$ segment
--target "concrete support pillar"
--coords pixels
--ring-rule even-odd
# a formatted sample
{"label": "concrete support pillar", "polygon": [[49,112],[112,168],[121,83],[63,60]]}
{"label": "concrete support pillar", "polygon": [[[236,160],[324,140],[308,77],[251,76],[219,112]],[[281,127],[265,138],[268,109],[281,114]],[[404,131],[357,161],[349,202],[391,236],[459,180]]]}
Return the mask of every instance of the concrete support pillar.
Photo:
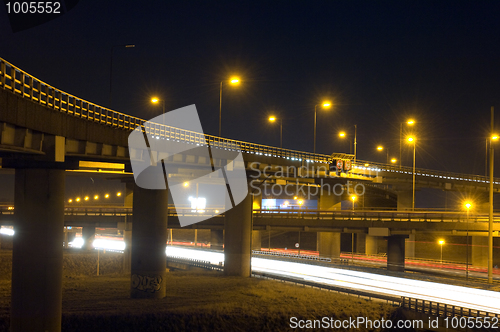
{"label": "concrete support pillar", "polygon": [[220,230],[218,229],[216,230],[211,230],[210,236],[211,236],[210,244],[210,248],[216,250],[222,250],[225,248],[223,247],[224,241],[224,230]]}
{"label": "concrete support pillar", "polygon": [[[123,273],[130,273],[131,269],[131,264],[132,242],[132,218],[129,216],[125,216],[125,221],[124,225],[123,236],[125,244],[125,247],[123,255]],[[133,202],[134,182],[125,182],[126,187],[124,201],[124,207],[129,208],[133,208]]]}
{"label": "concrete support pillar", "polygon": [[412,196],[413,194],[411,188],[410,190],[404,191],[398,191],[397,194],[397,209],[398,211],[402,211],[406,210],[407,211],[411,211],[412,207]]}
{"label": "concrete support pillar", "polygon": [[472,236],[471,254],[472,260],[472,265],[477,266],[486,267],[488,264],[488,236]]}
{"label": "concrete support pillar", "polygon": [[93,248],[93,242],[95,238],[95,227],[89,226],[85,226],[83,227],[82,228],[82,238],[84,241],[83,247],[82,248],[86,250],[92,250]]}
{"label": "concrete support pillar", "polygon": [[333,187],[332,185],[329,191],[327,186],[326,186],[323,191],[322,189],[318,197],[318,209],[321,210],[341,210],[341,196],[335,195],[333,192]]}
{"label": "concrete support pillar", "polygon": [[131,298],[162,298],[166,296],[166,257],[165,253],[167,238],[168,204],[168,190],[148,190],[135,186],[134,190],[133,205],[133,226],[132,243],[131,266]]}
{"label": "concrete support pillar", "polygon": [[363,233],[357,233],[355,234],[356,238],[355,245],[356,247],[356,251],[354,252],[364,254],[366,251],[366,237],[367,235]]}
{"label": "concrete support pillar", "polygon": [[404,271],[405,267],[405,236],[395,235],[387,237],[387,270],[394,271]]}
{"label": "concrete support pillar", "polygon": [[11,310],[11,322],[10,331],[61,331],[62,299],[62,272],[64,213],[64,203],[65,177],[64,170],[48,169],[15,169],[15,235],[13,239]]}
{"label": "concrete support pillar", "polygon": [[405,257],[408,258],[415,258],[415,234],[411,234],[410,233],[409,238],[405,239]]}
{"label": "concrete support pillar", "polygon": [[252,250],[262,250],[262,232],[257,230],[252,230]]}
{"label": "concrete support pillar", "polygon": [[374,255],[378,254],[378,237],[365,234],[365,254],[368,255]]}
{"label": "concrete support pillar", "polygon": [[341,246],[341,234],[337,232],[318,232],[318,249],[320,257],[327,257],[333,259],[331,260],[336,260],[340,258]]}
{"label": "concrete support pillar", "polygon": [[247,277],[251,276],[251,260],[252,214],[252,199],[251,195],[247,195],[247,197],[239,204],[225,213],[225,227],[224,250],[225,263],[224,264],[224,275]]}
{"label": "concrete support pillar", "polygon": [[123,235],[125,246],[123,257],[123,272],[126,273],[130,273],[131,271],[131,264],[132,242],[132,225],[133,224],[128,221],[129,217],[125,216],[126,220],[123,232]]}

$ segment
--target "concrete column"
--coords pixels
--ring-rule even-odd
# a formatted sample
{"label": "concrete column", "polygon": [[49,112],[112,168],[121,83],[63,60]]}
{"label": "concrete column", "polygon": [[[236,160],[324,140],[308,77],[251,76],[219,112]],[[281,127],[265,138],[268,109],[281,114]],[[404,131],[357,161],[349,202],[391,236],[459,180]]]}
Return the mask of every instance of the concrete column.
{"label": "concrete column", "polygon": [[337,232],[318,232],[318,249],[320,257],[327,257],[333,259],[331,260],[336,260],[340,258],[341,246],[341,234]]}
{"label": "concrete column", "polygon": [[132,242],[132,223],[128,221],[129,217],[125,215],[125,224],[123,232],[123,235],[125,246],[123,257],[123,272],[126,273],[130,273],[131,271],[131,264]]}
{"label": "concrete column", "polygon": [[[129,216],[125,216],[125,221],[124,226],[123,235],[125,246],[123,257],[123,273],[131,273],[131,264],[132,242],[132,223],[133,219]],[[125,194],[124,203],[124,207],[129,208],[133,208],[133,204],[134,182],[125,182],[126,187]]]}
{"label": "concrete column", "polygon": [[407,211],[411,211],[412,207],[412,189],[405,191],[398,191],[397,194],[397,209],[398,211],[402,211],[406,210]]}
{"label": "concrete column", "polygon": [[262,232],[257,230],[252,230],[252,250],[262,250]]}
{"label": "concrete column", "polygon": [[472,260],[472,266],[479,266],[486,267],[488,264],[488,236],[472,236],[471,254]]}
{"label": "concrete column", "polygon": [[362,254],[366,253],[366,234],[362,233],[356,233],[355,235],[356,237],[356,241],[355,246],[356,244],[356,253],[360,253]]}
{"label": "concrete column", "polygon": [[260,193],[256,193],[252,195],[252,209],[257,209],[257,210],[262,208],[262,190]]}
{"label": "concrete column", "polygon": [[211,230],[210,236],[211,236],[210,244],[210,248],[216,250],[222,250],[225,248],[223,247],[224,241],[224,230],[220,230],[218,229],[216,230]]}
{"label": "concrete column", "polygon": [[368,255],[374,255],[378,254],[378,237],[365,234],[365,254]]}
{"label": "concrete column", "polygon": [[394,235],[387,237],[387,270],[394,271],[404,271],[405,267],[405,236]]}
{"label": "concrete column", "polygon": [[410,233],[409,238],[405,239],[405,257],[408,258],[414,258],[415,256],[415,234],[411,234]]}
{"label": "concrete column", "polygon": [[341,210],[341,196],[338,196],[333,193],[333,186],[330,187],[330,190],[328,190],[328,186],[325,186],[324,190],[321,190],[319,195],[318,198],[318,209],[321,210]]}
{"label": "concrete column", "polygon": [[95,227],[89,226],[85,226],[83,227],[82,228],[82,239],[84,240],[84,244],[82,248],[86,250],[92,250],[93,248],[93,242],[95,238]]}
{"label": "concrete column", "polygon": [[162,298],[166,296],[166,257],[165,253],[167,238],[168,204],[168,190],[148,190],[135,186],[134,190],[133,205],[133,226],[132,243],[131,266],[131,298]]}
{"label": "concrete column", "polygon": [[64,212],[64,203],[65,177],[64,170],[46,169],[15,169],[15,234],[13,241],[11,311],[11,332],[23,331],[61,331],[62,299],[62,271]]}
{"label": "concrete column", "polygon": [[247,195],[247,197],[239,204],[225,213],[225,227],[224,250],[225,263],[224,264],[224,275],[247,277],[251,276],[251,246],[252,226],[251,222],[252,216],[252,200],[251,195]]}

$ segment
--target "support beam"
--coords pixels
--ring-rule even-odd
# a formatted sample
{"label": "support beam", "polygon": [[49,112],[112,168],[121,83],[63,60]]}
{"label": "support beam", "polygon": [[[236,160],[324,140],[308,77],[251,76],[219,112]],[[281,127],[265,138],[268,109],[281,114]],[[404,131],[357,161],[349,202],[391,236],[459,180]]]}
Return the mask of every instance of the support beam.
{"label": "support beam", "polygon": [[93,248],[93,242],[95,238],[95,227],[91,226],[86,226],[82,227],[82,239],[84,240],[83,249],[88,250],[92,250]]}
{"label": "support beam", "polygon": [[387,270],[394,271],[399,271],[404,272],[405,268],[405,237],[407,236],[401,235],[394,235],[387,237]]}
{"label": "support beam", "polygon": [[62,273],[64,210],[64,201],[65,179],[64,170],[46,169],[15,169],[15,234],[13,241],[11,311],[11,322],[10,331],[14,332],[35,331],[61,331],[62,299]]}
{"label": "support beam", "polygon": [[252,226],[251,222],[252,216],[252,198],[250,194],[239,204],[225,213],[225,227],[224,250],[225,263],[224,264],[224,271],[225,275],[247,277],[251,276],[251,246]]}
{"label": "support beam", "polygon": [[262,250],[262,232],[257,230],[252,230],[252,250],[258,250],[258,251]]}
{"label": "support beam", "polygon": [[133,199],[133,227],[132,242],[131,265],[131,298],[162,298],[166,296],[166,257],[165,253],[167,238],[168,204],[168,190],[146,190],[135,185]]}
{"label": "support beam", "polygon": [[324,257],[331,258],[333,262],[333,260],[337,260],[340,258],[341,246],[341,233],[335,232],[318,232],[318,238],[317,236],[318,244],[318,249],[320,257]]}
{"label": "support beam", "polygon": [[402,191],[398,191],[397,194],[397,210],[400,211],[410,211],[412,208],[412,196],[413,194],[411,188],[410,190]]}

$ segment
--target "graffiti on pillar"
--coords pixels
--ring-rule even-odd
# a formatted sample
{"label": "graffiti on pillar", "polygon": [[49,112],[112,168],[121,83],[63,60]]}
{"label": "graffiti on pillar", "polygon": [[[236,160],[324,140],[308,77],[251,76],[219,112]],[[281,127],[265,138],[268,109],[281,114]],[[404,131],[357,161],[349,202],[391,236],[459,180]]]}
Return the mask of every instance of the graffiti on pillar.
{"label": "graffiti on pillar", "polygon": [[158,291],[161,289],[162,277],[160,276],[146,276],[135,274],[134,273],[131,277],[132,288],[142,291],[153,293]]}

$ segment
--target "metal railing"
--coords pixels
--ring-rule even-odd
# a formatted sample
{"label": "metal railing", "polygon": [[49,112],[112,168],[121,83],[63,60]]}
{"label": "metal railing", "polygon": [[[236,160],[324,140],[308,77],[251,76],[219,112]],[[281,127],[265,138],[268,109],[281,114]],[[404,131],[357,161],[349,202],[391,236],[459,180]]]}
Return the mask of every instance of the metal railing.
{"label": "metal railing", "polygon": [[426,314],[431,316],[444,317],[493,317],[500,318],[500,314],[495,313],[491,313],[484,311],[461,307],[433,301],[428,301],[420,299],[412,298],[403,296],[401,300],[401,307],[405,309]]}
{"label": "metal railing", "polygon": [[[403,222],[411,221],[416,222],[458,222],[474,224],[480,222],[488,222],[489,218],[488,214],[478,214],[470,215],[468,219],[466,214],[462,212],[422,211],[384,211],[362,210],[355,211],[349,210],[319,210],[297,209],[254,209],[253,214],[254,218],[271,218],[286,219],[291,218],[314,219],[350,220],[355,221],[366,220],[370,221]],[[119,216],[132,215],[132,207],[111,207],[103,206],[73,207],[65,206],[65,215],[82,216]],[[182,216],[197,215],[192,208],[176,208],[172,206],[169,209],[169,215],[173,216],[184,215]],[[13,204],[0,205],[0,215],[14,215],[14,208]],[[204,215],[210,214],[221,217],[224,215],[219,213],[217,209],[210,209],[208,208],[204,210]],[[494,215],[494,223],[500,222],[500,213]]]}
{"label": "metal railing", "polygon": [[[473,182],[485,186],[489,184],[489,177],[479,175],[433,170],[419,168],[415,169],[416,176],[423,176],[437,179],[455,181],[464,181]],[[413,167],[401,166],[401,167],[390,164],[372,162],[368,161],[362,161],[358,160],[353,165],[353,173],[356,173],[356,169],[363,173],[363,172],[367,171],[370,173],[375,172],[371,175],[376,176],[381,172],[392,172],[394,173],[412,175],[413,173]],[[497,185],[500,184],[500,178],[494,178],[493,183]]]}
{"label": "metal railing", "polygon": [[[209,145],[217,148],[234,150],[257,155],[276,157],[299,161],[329,163],[333,157],[327,155],[274,147],[265,145],[229,139],[173,127],[157,123],[152,123],[140,118],[121,113],[85,100],[56,88],[36,78],[0,57],[0,87],[33,102],[66,114],[93,122],[119,129],[130,131],[140,128],[158,139],[165,139],[202,146]],[[422,169],[416,169],[417,175],[454,180],[468,181],[487,184],[488,180],[485,176],[463,174]],[[387,171],[411,174],[413,169],[409,167],[401,168],[388,164],[361,161],[357,161],[354,166],[359,169],[365,168],[364,164],[369,164],[368,168],[373,169],[373,166]],[[343,155],[349,158],[353,156],[345,154],[337,154],[336,158]],[[495,184],[500,184],[500,179],[495,179]]]}
{"label": "metal railing", "polygon": [[0,57],[0,87],[33,102],[66,114],[93,122],[119,129],[130,131],[138,128],[159,139],[175,140],[179,142],[204,146],[209,145],[217,148],[235,150],[247,153],[266,156],[271,156],[300,161],[329,163],[330,155],[318,154],[288,149],[284,149],[265,145],[229,139],[155,123],[106,108],[80,98],[56,88],[36,78]]}

